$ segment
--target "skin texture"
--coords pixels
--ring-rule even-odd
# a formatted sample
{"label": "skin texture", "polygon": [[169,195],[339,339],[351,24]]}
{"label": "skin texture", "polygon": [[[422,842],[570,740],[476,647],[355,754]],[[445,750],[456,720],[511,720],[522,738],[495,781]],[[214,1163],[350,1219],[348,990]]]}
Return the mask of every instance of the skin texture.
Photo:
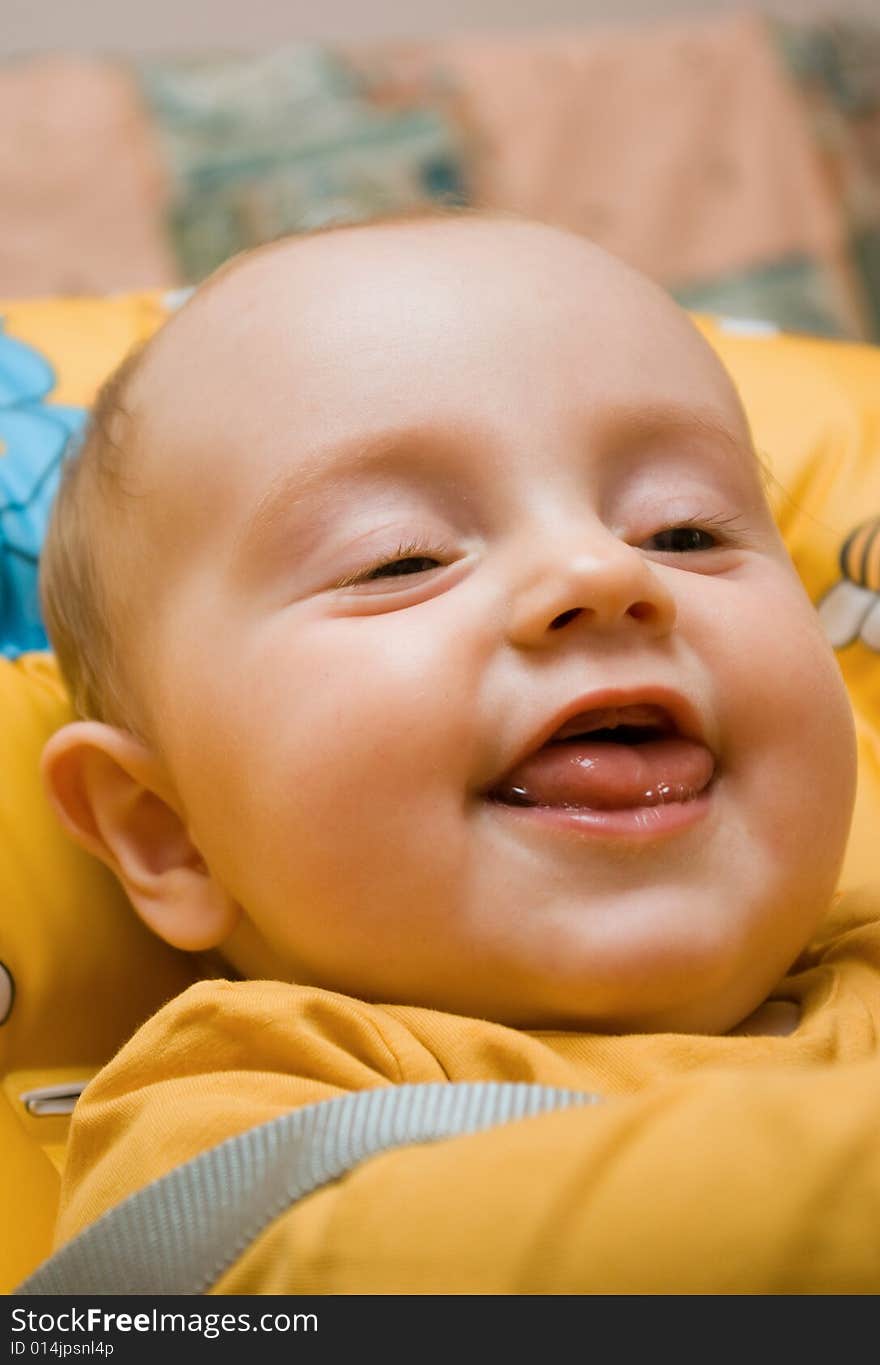
{"label": "skin texture", "polygon": [[[577,237],[535,224],[474,219],[343,231],[276,246],[227,267],[163,330],[131,386],[139,499],[118,563],[137,627],[129,644],[148,717],[146,741],[92,721],[67,727],[47,747],[43,771],[60,816],[72,835],[111,865],[148,924],[180,947],[223,949],[248,974],[269,973],[374,1000],[413,1003],[530,1027],[726,1032],[760,1006],[810,937],[833,893],[847,834],[856,778],[852,719],[836,663],[769,514],[741,405],[720,363],[681,311],[657,288]],[[609,688],[634,696],[661,687],[682,698],[714,757],[715,775],[700,818],[679,830],[611,838],[555,826],[486,799],[486,792],[575,700]],[[702,549],[671,551],[655,536],[682,523],[705,529]]]}

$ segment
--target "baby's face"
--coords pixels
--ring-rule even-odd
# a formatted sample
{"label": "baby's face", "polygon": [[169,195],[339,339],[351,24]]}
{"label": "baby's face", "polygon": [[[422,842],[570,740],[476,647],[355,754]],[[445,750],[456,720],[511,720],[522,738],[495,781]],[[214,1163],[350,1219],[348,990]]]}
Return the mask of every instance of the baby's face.
{"label": "baby's face", "polygon": [[779,979],[811,933],[835,889],[855,785],[851,716],[836,664],[774,526],[735,391],[709,349],[666,295],[575,238],[535,225],[477,221],[345,231],[259,253],[217,280],[166,329],[134,387],[156,609],[141,646],[157,743],[191,836],[207,866],[290,977],[373,1000],[430,1006],[521,1025],[724,1031],[751,1011]]}

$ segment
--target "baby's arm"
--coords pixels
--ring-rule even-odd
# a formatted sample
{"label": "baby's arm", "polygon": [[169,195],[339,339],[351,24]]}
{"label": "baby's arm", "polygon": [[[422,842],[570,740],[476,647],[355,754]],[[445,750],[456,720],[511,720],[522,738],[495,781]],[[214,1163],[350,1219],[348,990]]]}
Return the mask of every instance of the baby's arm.
{"label": "baby's arm", "polygon": [[530,1293],[875,1292],[880,1281],[880,1146],[880,1063],[868,1062],[787,1072],[704,1072],[658,1086],[638,1096],[531,1118],[474,1135],[397,1150],[366,1161],[351,1174],[305,1199],[276,1221],[216,1284],[216,1293]]}
{"label": "baby's arm", "polygon": [[[411,1146],[366,1159],[345,1176],[301,1199],[267,1226],[212,1286],[218,1293],[520,1293],[875,1292],[880,1282],[880,1059],[847,1063],[702,1069],[652,1082],[635,1095],[515,1121],[477,1134]],[[151,1019],[86,1091],[74,1117],[58,1239],[66,1240],[135,1190],[223,1140],[306,1105],[402,1082],[443,1084],[450,1074],[410,1028],[381,1009],[326,992],[268,982],[193,986]],[[535,1079],[527,1063],[539,1046],[493,1033],[469,1054],[460,1028],[446,1058],[463,1080],[492,1069],[500,1079]],[[446,1021],[419,1016],[423,1033]]]}

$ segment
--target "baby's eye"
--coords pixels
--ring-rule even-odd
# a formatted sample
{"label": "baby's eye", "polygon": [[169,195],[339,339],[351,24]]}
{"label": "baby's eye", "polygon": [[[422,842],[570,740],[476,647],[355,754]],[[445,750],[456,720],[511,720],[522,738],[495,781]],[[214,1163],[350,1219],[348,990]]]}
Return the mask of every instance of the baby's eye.
{"label": "baby's eye", "polygon": [[718,538],[711,532],[702,527],[691,525],[683,525],[665,529],[655,534],[644,544],[643,548],[661,552],[683,553],[708,550],[716,547],[719,543]]}
{"label": "baby's eye", "polygon": [[367,572],[359,581],[375,581],[382,578],[418,574],[440,566],[440,561],[430,556],[422,555],[409,555],[377,566]]}
{"label": "baby's eye", "polygon": [[335,583],[336,588],[354,587],[386,580],[417,576],[446,566],[455,556],[443,546],[423,544],[413,541],[400,544],[393,553],[387,553]]}

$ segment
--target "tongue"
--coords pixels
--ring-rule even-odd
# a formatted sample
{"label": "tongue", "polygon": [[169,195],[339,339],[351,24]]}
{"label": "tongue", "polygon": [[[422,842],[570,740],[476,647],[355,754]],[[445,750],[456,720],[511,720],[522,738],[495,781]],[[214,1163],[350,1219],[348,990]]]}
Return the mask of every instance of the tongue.
{"label": "tongue", "polygon": [[659,738],[634,745],[589,740],[588,736],[573,743],[550,743],[526,759],[493,791],[494,798],[512,804],[619,809],[694,799],[710,781],[715,767],[712,754],[702,743],[678,737]]}

